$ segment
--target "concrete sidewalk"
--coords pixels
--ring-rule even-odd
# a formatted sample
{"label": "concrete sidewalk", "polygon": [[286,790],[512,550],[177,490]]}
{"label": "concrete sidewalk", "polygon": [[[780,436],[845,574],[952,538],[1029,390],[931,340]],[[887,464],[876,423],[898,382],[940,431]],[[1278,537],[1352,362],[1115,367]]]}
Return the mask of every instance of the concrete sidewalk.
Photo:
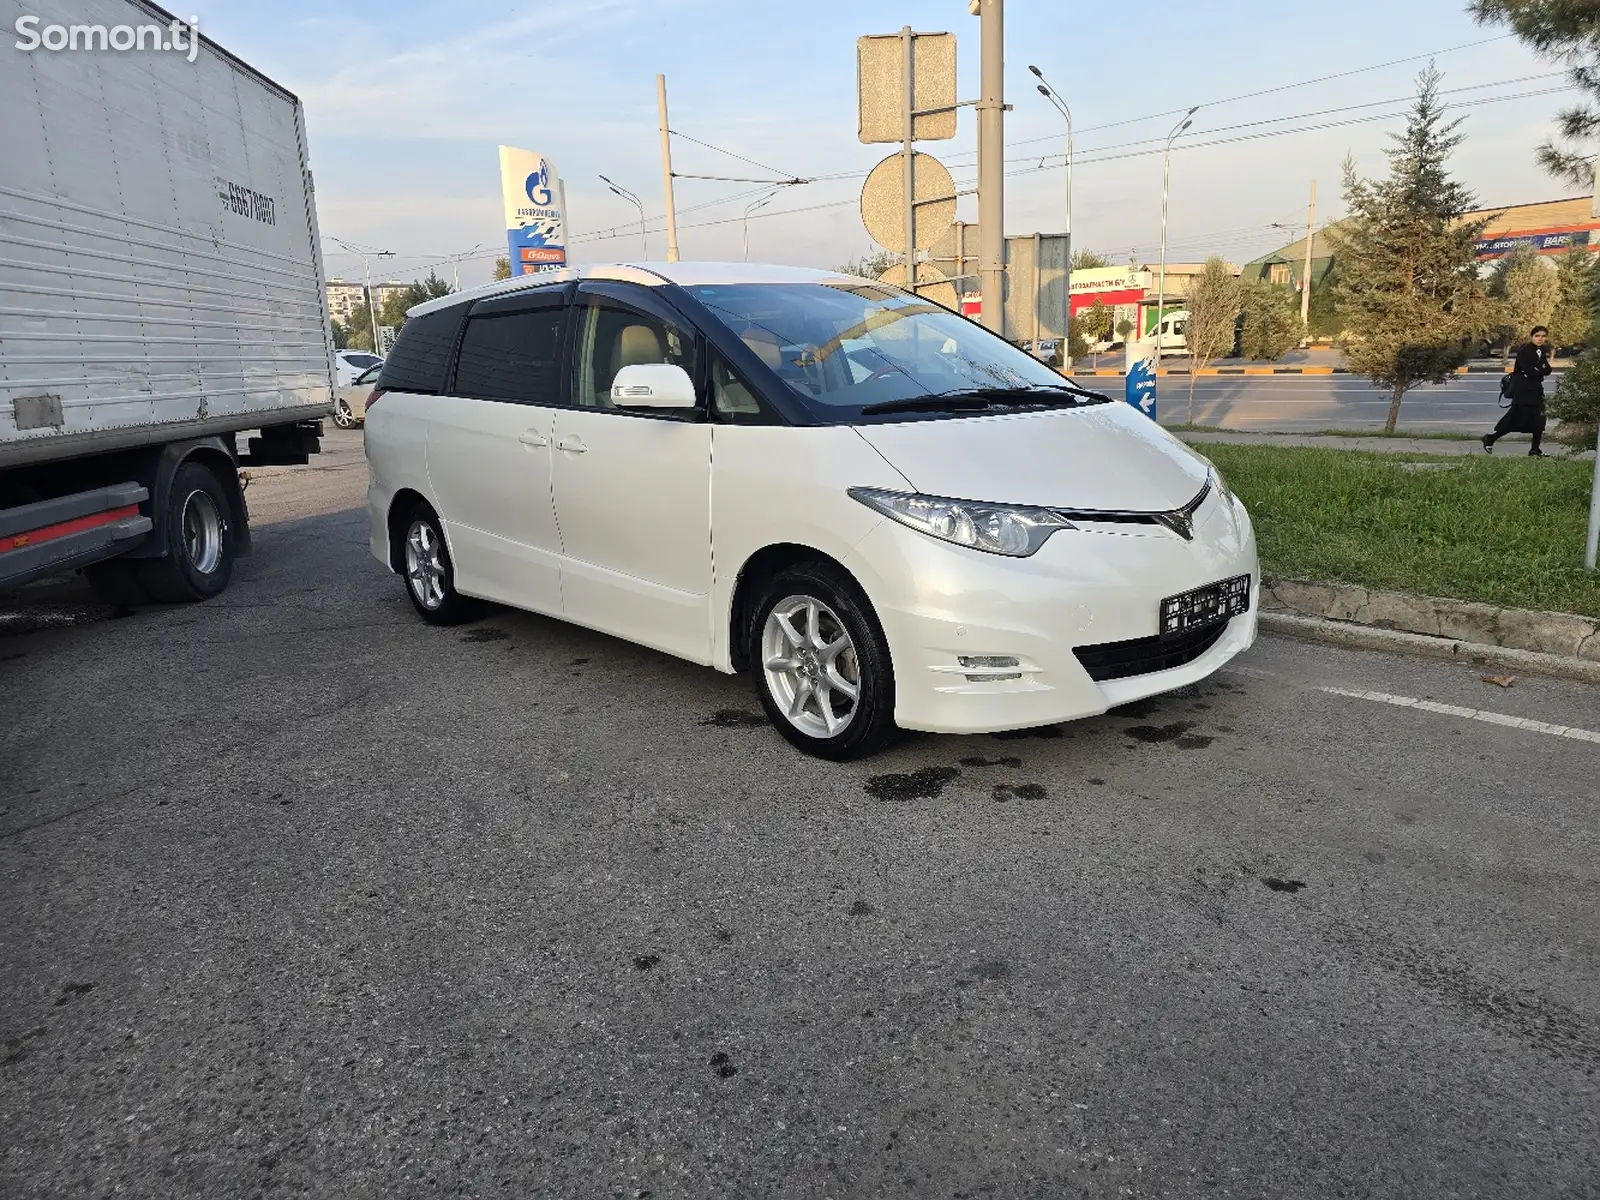
{"label": "concrete sidewalk", "polygon": [[[1335,434],[1262,433],[1227,430],[1173,430],[1174,435],[1196,446],[1220,443],[1231,444],[1310,447],[1402,455],[1471,456],[1485,454],[1481,443],[1476,439],[1368,436],[1342,436]],[[1501,456],[1527,456],[1529,440],[1525,435],[1510,435],[1497,444],[1496,453]],[[1577,453],[1546,437],[1543,447],[1548,457],[1566,457]]]}

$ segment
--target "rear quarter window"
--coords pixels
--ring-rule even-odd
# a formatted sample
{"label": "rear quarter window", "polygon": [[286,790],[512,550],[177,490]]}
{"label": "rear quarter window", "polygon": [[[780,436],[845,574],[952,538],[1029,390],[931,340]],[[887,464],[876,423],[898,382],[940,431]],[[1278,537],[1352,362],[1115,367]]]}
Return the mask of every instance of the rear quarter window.
{"label": "rear quarter window", "polygon": [[408,319],[398,333],[395,343],[383,364],[377,384],[383,390],[439,395],[444,389],[450,360],[465,311],[465,305],[454,305],[437,311]]}

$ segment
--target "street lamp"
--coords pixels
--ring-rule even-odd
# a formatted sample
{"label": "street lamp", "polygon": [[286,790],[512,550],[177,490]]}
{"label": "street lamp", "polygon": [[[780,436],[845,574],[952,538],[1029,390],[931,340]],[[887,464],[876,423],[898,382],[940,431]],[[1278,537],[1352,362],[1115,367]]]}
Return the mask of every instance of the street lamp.
{"label": "street lamp", "polygon": [[1192,118],[1199,106],[1194,106],[1189,109],[1180,123],[1174,127],[1167,137],[1164,149],[1160,260],[1156,322],[1156,363],[1160,364],[1163,341],[1162,324],[1165,296],[1165,278],[1167,243],[1169,185],[1170,177],[1170,152],[1174,139],[1191,126]]}
{"label": "street lamp", "polygon": [[369,258],[378,258],[395,257],[394,253],[386,250],[369,250],[363,249],[335,237],[329,237],[333,242],[349,252],[361,256],[363,263],[366,295],[369,309],[370,332],[373,353],[378,354],[378,328],[373,300]]}
{"label": "street lamp", "polygon": [[646,222],[642,203],[634,193],[616,184],[607,177],[602,174],[598,176],[612,192],[635,204],[639,211],[641,227],[641,240],[643,261],[649,261],[648,246],[646,232]]}
{"label": "street lamp", "polygon": [[771,202],[777,193],[774,191],[754,202],[744,209],[743,220],[743,261],[748,261],[748,221],[751,214]]}
{"label": "street lamp", "polygon": [[1063,347],[1063,371],[1070,370],[1072,363],[1070,348],[1072,248],[1072,161],[1074,149],[1073,124],[1070,109],[1063,99],[1050,86],[1037,66],[1030,64],[1028,69],[1039,79],[1038,91],[1048,99],[1065,118],[1067,125],[1067,148],[1065,160],[1066,183],[1065,198],[1065,254],[1066,298],[1064,308],[1064,319],[1067,323]]}

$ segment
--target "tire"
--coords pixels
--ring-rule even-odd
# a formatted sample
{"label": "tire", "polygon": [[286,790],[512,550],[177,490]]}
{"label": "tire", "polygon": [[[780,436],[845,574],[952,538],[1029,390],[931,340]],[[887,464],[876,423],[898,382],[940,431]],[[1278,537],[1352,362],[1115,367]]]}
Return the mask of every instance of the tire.
{"label": "tire", "polygon": [[85,577],[98,596],[107,603],[121,607],[150,604],[152,599],[140,576],[140,562],[119,559],[89,565],[84,570]]}
{"label": "tire", "polygon": [[166,554],[161,558],[136,560],[140,580],[154,602],[177,603],[209,599],[223,592],[230,580],[238,542],[232,526],[233,508],[228,491],[213,471],[202,462],[188,461],[174,475],[166,497],[162,524]]}
{"label": "tire", "polygon": [[437,626],[453,626],[472,620],[481,615],[483,608],[481,601],[461,595],[454,589],[453,565],[438,516],[430,507],[420,504],[413,508],[403,524],[401,577],[412,604],[424,621]]}
{"label": "tire", "polygon": [[871,755],[895,738],[893,666],[887,641],[864,593],[848,574],[831,563],[809,560],[786,569],[771,581],[755,609],[748,635],[750,666],[763,708],[778,731],[800,751],[836,762]]}
{"label": "tire", "polygon": [[348,404],[343,398],[336,400],[333,418],[334,422],[338,428],[347,430],[355,428],[360,423],[353,413]]}

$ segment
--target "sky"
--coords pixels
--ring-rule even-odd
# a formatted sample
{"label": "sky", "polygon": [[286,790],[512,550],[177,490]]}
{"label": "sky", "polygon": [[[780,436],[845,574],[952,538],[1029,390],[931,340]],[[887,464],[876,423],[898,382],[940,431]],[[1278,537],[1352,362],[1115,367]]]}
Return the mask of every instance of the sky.
{"label": "sky", "polygon": [[[517,3],[403,0],[189,0],[204,33],[299,95],[305,106],[322,233],[395,253],[373,272],[407,280],[454,255],[463,287],[486,281],[504,245],[496,145],[506,143],[545,153],[566,183],[570,259],[578,263],[640,259],[638,211],[599,181],[602,173],[640,195],[653,231],[664,227],[654,75],[666,74],[676,172],[767,179],[769,172],[686,139],[694,138],[796,178],[833,177],[782,189],[748,223],[750,260],[830,268],[873,250],[856,203],[866,171],[897,147],[857,142],[855,41],[861,35],[913,29],[956,34],[960,98],[979,92],[979,24],[962,0],[746,0],[521,0]],[[1348,156],[1366,176],[1384,171],[1383,148],[1431,54],[1465,122],[1453,169],[1487,206],[1525,203],[1574,194],[1538,169],[1532,153],[1573,95],[1555,69],[1498,29],[1476,26],[1459,0],[1404,0],[1401,4],[1348,0],[1307,20],[1304,6],[1275,0],[1210,0],[1202,5],[1090,6],[1051,0],[1008,0],[1006,8],[1006,233],[1059,232],[1064,223],[1065,122],[1034,89],[1032,62],[1070,103],[1075,123],[1073,245],[1098,250],[1117,263],[1155,260],[1160,239],[1162,140],[1186,107],[1202,106],[1172,154],[1168,261],[1197,260],[1215,252],[1238,264],[1303,235],[1310,184],[1318,184],[1317,226],[1341,214],[1340,163]],[[741,216],[756,184],[677,180],[681,257],[725,261],[743,256]],[[918,144],[949,167],[959,186],[975,179],[976,118],[962,109],[955,139]],[[360,278],[361,259],[325,243],[328,274]],[[649,257],[665,258],[665,234],[650,233]],[[971,196],[961,201],[959,219],[977,219]]]}

